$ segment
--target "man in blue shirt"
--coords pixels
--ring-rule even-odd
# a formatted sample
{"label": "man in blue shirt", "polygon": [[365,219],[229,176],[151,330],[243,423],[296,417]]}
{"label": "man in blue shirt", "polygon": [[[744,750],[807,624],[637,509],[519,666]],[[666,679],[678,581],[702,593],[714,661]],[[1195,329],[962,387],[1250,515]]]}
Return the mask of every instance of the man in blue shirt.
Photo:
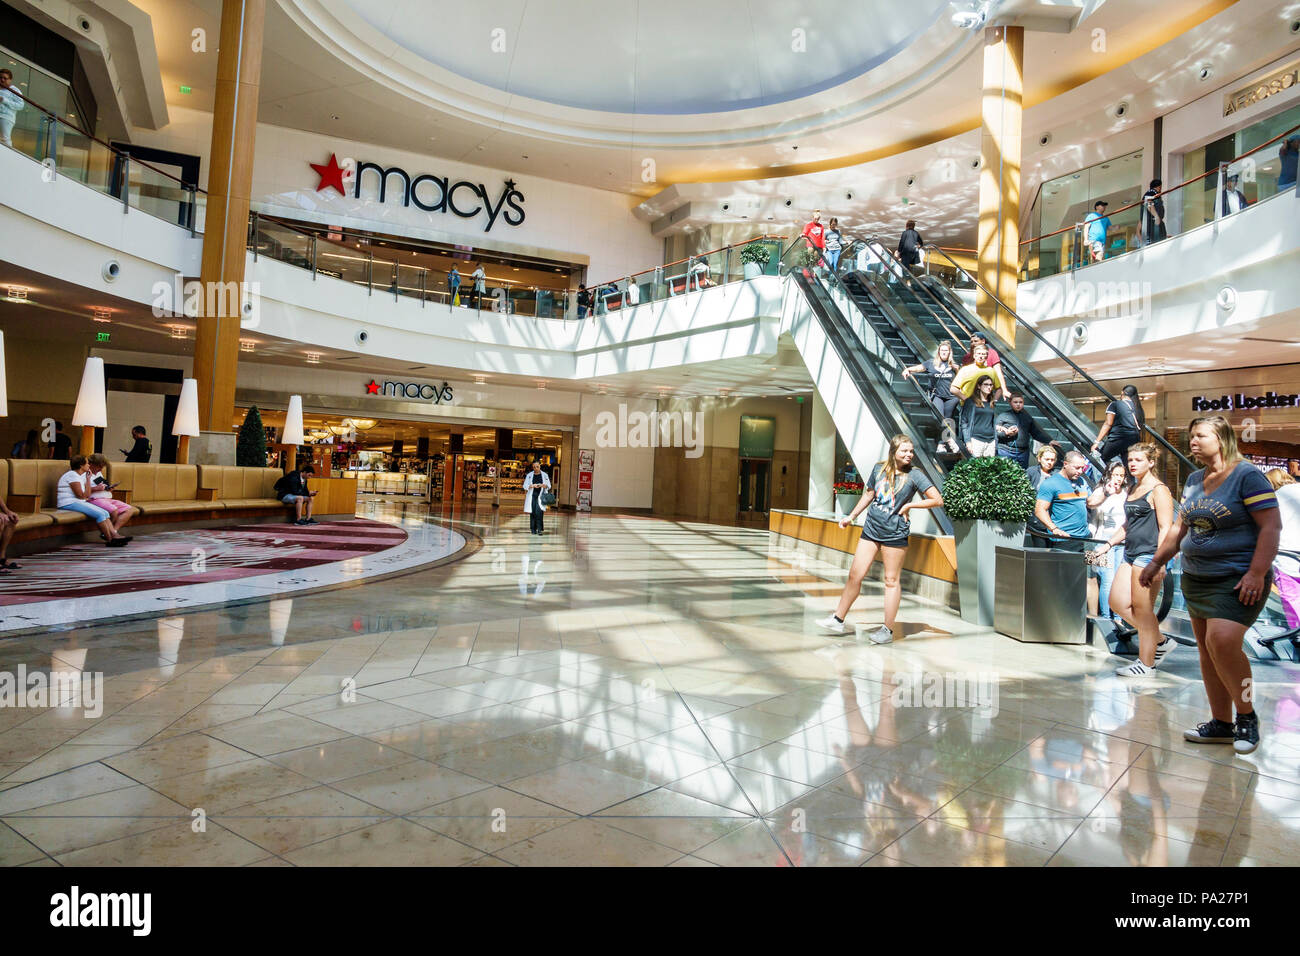
{"label": "man in blue shirt", "polygon": [[1075,449],[1066,454],[1061,470],[1043,479],[1038,488],[1035,505],[1035,515],[1053,535],[1080,540],[1051,541],[1050,547],[1083,553],[1089,533],[1087,502],[1089,489],[1082,476],[1088,463],[1084,456]]}
{"label": "man in blue shirt", "polygon": [[1108,205],[1105,201],[1099,200],[1094,203],[1094,211],[1085,216],[1085,239],[1088,245],[1093,262],[1100,262],[1104,257],[1106,238],[1111,222],[1105,214],[1105,210]]}

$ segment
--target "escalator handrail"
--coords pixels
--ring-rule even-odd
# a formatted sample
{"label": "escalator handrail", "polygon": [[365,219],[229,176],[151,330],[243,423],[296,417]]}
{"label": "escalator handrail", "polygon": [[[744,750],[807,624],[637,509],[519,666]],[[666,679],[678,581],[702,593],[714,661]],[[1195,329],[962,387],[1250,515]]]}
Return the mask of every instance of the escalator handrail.
{"label": "escalator handrail", "polygon": [[[1031,325],[1024,320],[983,285],[979,280],[972,276],[939,247],[926,243],[922,248],[938,252],[955,269],[969,280],[1000,308],[1013,318],[1019,327],[1023,327],[1051,352],[1070,366],[1079,377],[1091,385],[1110,402],[1117,401],[1116,397],[1089,375],[1071,359],[1054,346]],[[1176,460],[1187,468],[1189,474],[1197,469],[1195,464],[1164,438],[1144,422],[1143,429]]]}
{"label": "escalator handrail", "polygon": [[[882,265],[901,280],[906,281],[916,278],[897,260],[897,258],[878,237],[873,236],[865,243]],[[945,308],[949,313],[949,317],[957,323],[959,332],[954,332],[940,315],[936,317],[952,341],[955,349],[958,342],[964,343],[968,341],[971,329],[964,328],[960,317],[953,315]]]}
{"label": "escalator handrail", "polygon": [[[900,408],[900,415],[896,417],[871,389],[860,387],[857,380],[872,381],[888,392],[889,384],[870,363],[864,362],[856,355],[842,351],[835,336],[830,333],[835,327],[831,319],[831,310],[839,311],[828,292],[821,284],[810,279],[806,269],[791,270],[790,277],[801,292],[810,309],[822,324],[829,342],[846,366],[851,366],[859,375],[850,377],[864,404],[878,424],[889,423],[895,434],[906,434],[913,445],[914,453],[923,466],[923,470],[932,481],[945,475],[923,437],[917,433],[906,413]],[[954,532],[950,521],[940,508],[932,512],[936,523],[946,535]],[[843,315],[838,315],[840,322],[847,325]]]}
{"label": "escalator handrail", "polygon": [[[921,385],[914,375],[899,375],[900,379],[908,383],[916,392],[927,412],[940,425],[940,434],[943,435],[945,422],[939,411],[935,408],[930,400],[930,395]],[[845,297],[859,313],[868,327],[872,324],[869,318],[853,298],[851,293],[843,284],[842,280],[837,276],[835,281],[839,282],[845,293]],[[958,448],[960,457],[965,458],[970,456],[959,436],[954,433],[953,440]],[[895,354],[894,358],[904,370],[910,367]],[[886,314],[886,319],[892,323],[897,331],[899,327],[892,316]],[[873,300],[885,311],[885,307],[875,297],[873,288]],[[886,384],[892,384],[892,379]],[[882,341],[882,346],[887,345]]]}
{"label": "escalator handrail", "polygon": [[[1003,361],[1014,371],[1017,381],[1033,398],[1035,404],[1072,444],[1099,470],[1104,471],[1106,465],[1092,453],[1093,434],[1090,425],[1073,404],[1043,379],[1046,389],[1038,388],[1029,372],[1042,377],[1031,367],[1021,367],[1026,364],[991,330],[979,327],[978,320],[957,312],[926,283],[916,283],[915,288],[924,290],[937,307],[949,316],[968,339],[971,329],[978,331],[993,345],[1000,345],[1005,354]],[[888,267],[886,257],[893,258],[878,237],[873,237],[873,242],[883,250],[883,254],[872,246],[872,252]],[[934,316],[949,334],[954,334],[940,316]],[[916,294],[917,302],[923,302],[920,295]]]}

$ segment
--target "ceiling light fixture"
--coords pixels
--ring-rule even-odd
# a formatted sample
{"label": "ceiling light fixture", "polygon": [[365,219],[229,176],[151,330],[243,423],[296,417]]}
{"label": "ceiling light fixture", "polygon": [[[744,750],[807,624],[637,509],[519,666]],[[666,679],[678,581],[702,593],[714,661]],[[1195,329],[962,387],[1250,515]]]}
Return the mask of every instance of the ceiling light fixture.
{"label": "ceiling light fixture", "polygon": [[168,327],[170,331],[170,336],[175,339],[187,339],[188,331],[186,327],[178,325],[171,325]]}
{"label": "ceiling light fixture", "polygon": [[94,308],[92,311],[92,320],[99,323],[111,323],[111,312],[103,308]]}
{"label": "ceiling light fixture", "polygon": [[475,384],[480,385],[484,385],[486,382],[486,375],[480,374],[474,374],[474,380]]}
{"label": "ceiling light fixture", "polygon": [[320,363],[321,355],[320,353],[308,352],[306,355],[306,363],[315,365]]}
{"label": "ceiling light fixture", "polygon": [[247,339],[240,339],[240,352],[253,353],[255,350],[255,340]]}
{"label": "ceiling light fixture", "polygon": [[8,299],[12,301],[26,301],[29,290],[28,287],[17,285],[11,285],[7,287]]}

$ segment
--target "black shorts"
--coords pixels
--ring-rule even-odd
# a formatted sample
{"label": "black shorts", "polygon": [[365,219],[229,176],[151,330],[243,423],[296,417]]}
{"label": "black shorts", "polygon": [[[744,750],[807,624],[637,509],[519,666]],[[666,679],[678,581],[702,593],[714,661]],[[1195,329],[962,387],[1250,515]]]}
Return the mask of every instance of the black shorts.
{"label": "black shorts", "polygon": [[906,537],[899,539],[882,540],[878,537],[872,534],[864,527],[860,538],[874,542],[883,547],[907,548],[909,543],[909,538]]}
{"label": "black shorts", "polygon": [[1267,575],[1263,587],[1263,596],[1253,606],[1241,603],[1236,586],[1241,578],[1242,574],[1214,577],[1204,577],[1184,572],[1181,576],[1181,588],[1189,617],[1205,619],[1225,619],[1248,627],[1254,624],[1265,606],[1273,581],[1272,571]]}
{"label": "black shorts", "polygon": [[1069,539],[1065,540],[1050,540],[1050,549],[1079,553],[1084,553],[1087,549],[1088,540],[1083,539]]}

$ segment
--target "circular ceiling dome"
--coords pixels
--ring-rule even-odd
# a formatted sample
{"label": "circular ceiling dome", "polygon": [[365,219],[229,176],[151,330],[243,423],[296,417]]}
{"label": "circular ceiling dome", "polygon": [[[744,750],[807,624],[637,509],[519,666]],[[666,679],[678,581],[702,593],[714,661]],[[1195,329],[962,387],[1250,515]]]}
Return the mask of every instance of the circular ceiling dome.
{"label": "circular ceiling dome", "polygon": [[698,114],[762,107],[804,97],[843,84],[887,62],[928,29],[949,7],[947,0],[918,0],[902,4],[888,0],[591,0],[494,0],[490,3],[449,0],[335,0],[403,52],[484,87],[564,107],[627,114]]}

